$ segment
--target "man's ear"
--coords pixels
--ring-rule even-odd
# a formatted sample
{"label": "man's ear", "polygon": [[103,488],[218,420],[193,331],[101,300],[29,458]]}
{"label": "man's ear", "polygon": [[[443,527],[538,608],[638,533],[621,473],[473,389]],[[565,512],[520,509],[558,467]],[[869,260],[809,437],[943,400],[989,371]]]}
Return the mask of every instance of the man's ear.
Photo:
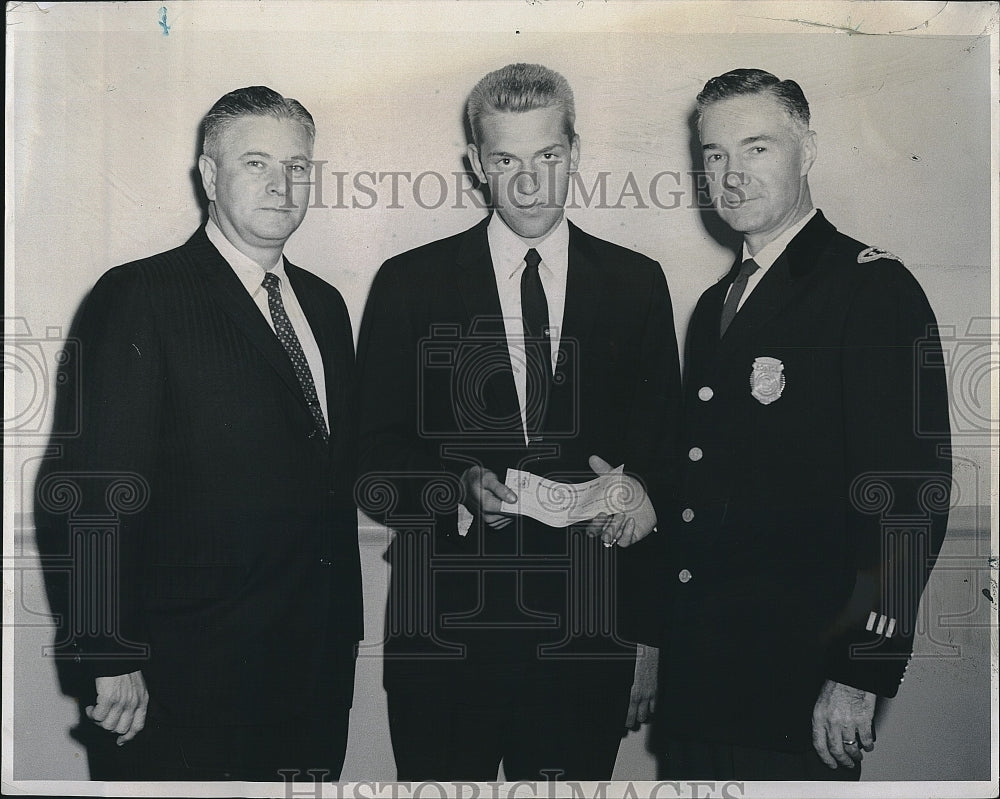
{"label": "man's ear", "polygon": [[216,198],[216,192],[215,188],[217,167],[213,159],[205,154],[201,154],[198,160],[198,166],[202,179],[203,188],[209,201],[214,202]]}
{"label": "man's ear", "polygon": [[571,142],[570,151],[569,171],[574,172],[578,171],[581,153],[580,144],[580,138],[578,134],[575,133]]}
{"label": "man's ear", "polygon": [[803,137],[801,143],[802,163],[800,173],[800,177],[806,176],[817,157],[816,133],[810,129]]}
{"label": "man's ear", "polygon": [[480,161],[478,145],[470,142],[467,146],[467,156],[474,173],[479,181],[484,184],[487,183],[487,176]]}

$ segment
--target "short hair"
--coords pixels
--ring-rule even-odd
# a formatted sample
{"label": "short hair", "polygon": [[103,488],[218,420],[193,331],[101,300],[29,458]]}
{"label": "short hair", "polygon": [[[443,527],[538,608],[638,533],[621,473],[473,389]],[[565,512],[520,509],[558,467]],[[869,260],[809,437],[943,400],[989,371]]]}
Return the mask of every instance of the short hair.
{"label": "short hair", "polygon": [[476,84],[467,102],[467,112],[474,143],[478,144],[480,136],[480,120],[485,115],[500,112],[524,112],[540,108],[559,107],[563,110],[564,130],[571,142],[575,136],[575,108],[573,92],[567,80],[560,74],[544,66],[536,64],[514,63],[489,73]]}
{"label": "short hair", "polygon": [[233,90],[217,100],[204,118],[202,124],[202,152],[211,157],[216,157],[220,140],[225,128],[233,121],[244,116],[269,116],[280,120],[285,119],[296,121],[303,126],[311,143],[315,137],[315,125],[311,114],[296,100],[284,97],[275,91],[265,86],[253,86]]}
{"label": "short hair", "polygon": [[697,120],[699,127],[704,109],[713,103],[732,97],[765,93],[773,95],[792,118],[808,129],[810,121],[809,105],[799,84],[792,80],[780,80],[774,75],[761,69],[736,69],[710,79],[696,98],[697,108]]}

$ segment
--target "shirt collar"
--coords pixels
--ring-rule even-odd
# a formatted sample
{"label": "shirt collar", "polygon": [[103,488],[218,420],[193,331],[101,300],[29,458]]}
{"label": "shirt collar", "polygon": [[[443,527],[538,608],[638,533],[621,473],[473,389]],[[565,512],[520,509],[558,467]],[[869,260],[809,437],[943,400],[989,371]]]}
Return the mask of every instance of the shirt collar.
{"label": "shirt collar", "polygon": [[800,220],[780,234],[777,238],[767,244],[755,255],[751,255],[745,241],[743,245],[743,261],[752,258],[758,265],[761,271],[769,269],[795,237],[816,214],[815,207]]}
{"label": "shirt collar", "polygon": [[284,261],[283,254],[271,270],[266,270],[248,256],[240,251],[232,244],[213,220],[209,218],[205,227],[206,235],[222,256],[227,262],[248,291],[252,296],[261,286],[266,272],[270,271],[280,278],[283,284],[287,284],[287,276],[284,269]]}
{"label": "shirt collar", "polygon": [[558,224],[540,241],[528,243],[511,230],[498,214],[494,213],[489,223],[487,231],[491,256],[498,279],[511,279],[517,275],[523,263],[526,252],[532,247],[537,250],[542,260],[542,266],[548,269],[554,274],[559,275],[567,270],[569,237],[568,222],[564,215]]}

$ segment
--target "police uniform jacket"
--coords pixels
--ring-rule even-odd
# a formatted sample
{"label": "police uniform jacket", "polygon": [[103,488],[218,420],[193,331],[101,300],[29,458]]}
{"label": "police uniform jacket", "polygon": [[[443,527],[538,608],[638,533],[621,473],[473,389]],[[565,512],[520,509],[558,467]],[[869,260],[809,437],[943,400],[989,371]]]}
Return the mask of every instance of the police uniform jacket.
{"label": "police uniform jacket", "polygon": [[822,684],[829,679],[885,696],[895,695],[912,647],[919,598],[945,532],[950,488],[947,395],[934,315],[917,281],[895,257],[842,235],[818,211],[761,279],[721,339],[718,326],[725,296],[740,267],[739,259],[726,277],[702,294],[690,323],[685,364],[683,444],[684,476],[668,527],[666,568],[662,578],[668,598],[661,665],[660,732],[668,737],[719,741],[773,749],[805,749],[811,745],[811,713]]}

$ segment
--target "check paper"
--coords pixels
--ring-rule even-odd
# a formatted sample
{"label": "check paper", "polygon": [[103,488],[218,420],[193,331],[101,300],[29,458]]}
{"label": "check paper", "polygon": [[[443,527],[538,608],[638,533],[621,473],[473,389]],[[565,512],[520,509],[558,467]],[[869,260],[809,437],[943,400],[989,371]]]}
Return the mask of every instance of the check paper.
{"label": "check paper", "polygon": [[623,481],[616,479],[623,471],[623,464],[609,473],[583,483],[562,483],[543,478],[529,472],[512,469],[507,470],[505,484],[519,496],[514,503],[501,502],[501,513],[529,516],[551,527],[564,527],[591,519],[601,513],[611,514],[626,510],[623,493]]}

